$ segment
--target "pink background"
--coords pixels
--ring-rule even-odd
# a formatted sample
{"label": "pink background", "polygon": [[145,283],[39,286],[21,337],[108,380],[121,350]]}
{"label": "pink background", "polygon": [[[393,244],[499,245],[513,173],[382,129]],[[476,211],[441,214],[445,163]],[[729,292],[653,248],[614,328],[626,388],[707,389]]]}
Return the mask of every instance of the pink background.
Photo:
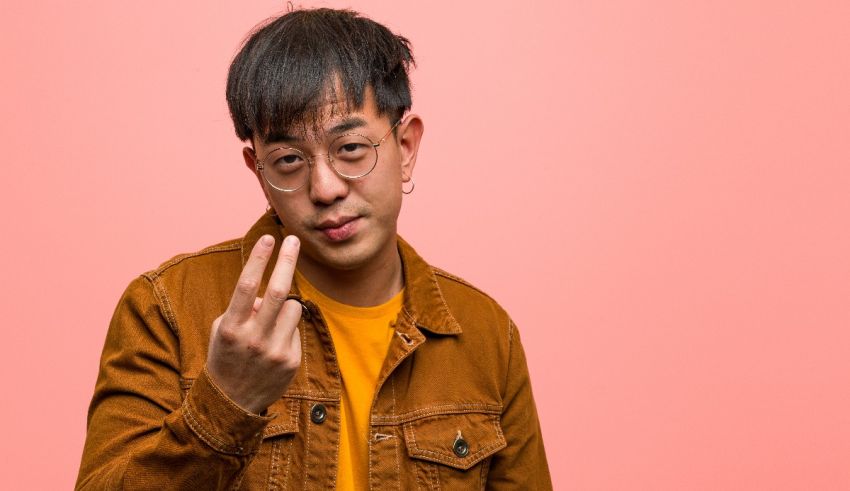
{"label": "pink background", "polygon": [[[427,123],[413,194],[405,200],[400,230],[427,259],[480,285],[508,309],[522,329],[555,487],[582,490],[850,490],[850,37],[850,3],[843,1],[587,1],[411,2],[353,0],[305,5],[352,6],[411,38],[418,58],[414,108]],[[282,8],[280,1],[4,2],[0,10],[0,50],[2,54],[3,231],[2,444],[0,489],[70,489],[76,475],[85,429],[85,416],[108,320],[127,282],[171,256],[242,234],[265,206],[256,182],[243,166],[223,97],[226,69],[243,36],[256,22]]]}

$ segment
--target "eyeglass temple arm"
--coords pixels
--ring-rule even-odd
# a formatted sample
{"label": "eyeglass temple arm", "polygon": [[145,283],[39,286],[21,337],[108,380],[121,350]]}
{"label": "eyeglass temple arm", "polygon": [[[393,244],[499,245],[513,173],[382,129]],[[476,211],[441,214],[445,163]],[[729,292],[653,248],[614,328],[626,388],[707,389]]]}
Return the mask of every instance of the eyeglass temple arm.
{"label": "eyeglass temple arm", "polygon": [[394,129],[406,119],[406,117],[398,120],[378,142],[378,143],[373,144],[374,147],[377,147],[382,144]]}

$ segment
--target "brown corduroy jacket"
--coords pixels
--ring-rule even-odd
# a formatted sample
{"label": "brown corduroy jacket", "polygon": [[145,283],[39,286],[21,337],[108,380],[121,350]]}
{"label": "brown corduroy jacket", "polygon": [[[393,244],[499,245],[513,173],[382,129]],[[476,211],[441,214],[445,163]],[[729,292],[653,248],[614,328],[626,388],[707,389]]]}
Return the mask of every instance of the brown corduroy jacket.
{"label": "brown corduroy jacket", "polygon": [[[330,334],[316,306],[306,301],[299,326],[303,361],[288,391],[261,416],[249,413],[230,401],[212,382],[204,369],[212,321],[226,309],[243,265],[254,243],[265,233],[274,235],[279,246],[283,229],[275,218],[265,214],[242,239],[222,243],[192,254],[178,256],[134,280],[121,298],[109,327],[88,419],[87,437],[76,489],[87,490],[119,489],[200,490],[334,489],[340,425],[340,375]],[[405,241],[398,239],[405,284],[404,302],[381,373],[372,406],[369,436],[369,480],[371,489],[512,489],[547,490],[551,484],[523,349],[514,323],[495,301],[462,280],[428,265]],[[268,268],[259,292],[263,292],[272,267]],[[291,293],[298,296],[297,283]]]}

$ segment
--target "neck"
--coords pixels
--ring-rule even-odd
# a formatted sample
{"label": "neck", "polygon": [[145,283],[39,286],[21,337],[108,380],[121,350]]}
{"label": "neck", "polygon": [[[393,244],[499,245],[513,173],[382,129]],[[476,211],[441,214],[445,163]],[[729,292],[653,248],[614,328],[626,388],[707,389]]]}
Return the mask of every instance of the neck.
{"label": "neck", "polygon": [[350,270],[342,270],[330,269],[306,258],[299,258],[298,267],[301,274],[317,289],[325,295],[343,304],[359,307],[365,307],[379,305],[388,301],[404,287],[401,258],[394,240],[389,249],[376,260],[362,267]]}

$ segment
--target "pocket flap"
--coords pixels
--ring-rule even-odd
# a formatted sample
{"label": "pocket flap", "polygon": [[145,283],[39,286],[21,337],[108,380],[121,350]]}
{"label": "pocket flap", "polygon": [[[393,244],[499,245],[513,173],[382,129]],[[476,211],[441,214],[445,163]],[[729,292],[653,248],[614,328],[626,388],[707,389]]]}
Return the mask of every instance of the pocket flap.
{"label": "pocket flap", "polygon": [[268,413],[277,413],[276,416],[263,431],[263,439],[285,434],[298,432],[298,423],[300,404],[300,399],[295,398],[283,397],[271,405],[268,409]]}
{"label": "pocket flap", "polygon": [[413,458],[444,464],[462,470],[466,470],[487,457],[506,447],[506,442],[501,429],[498,415],[483,413],[465,413],[461,414],[445,414],[418,419],[404,424],[404,435],[409,455]]}

